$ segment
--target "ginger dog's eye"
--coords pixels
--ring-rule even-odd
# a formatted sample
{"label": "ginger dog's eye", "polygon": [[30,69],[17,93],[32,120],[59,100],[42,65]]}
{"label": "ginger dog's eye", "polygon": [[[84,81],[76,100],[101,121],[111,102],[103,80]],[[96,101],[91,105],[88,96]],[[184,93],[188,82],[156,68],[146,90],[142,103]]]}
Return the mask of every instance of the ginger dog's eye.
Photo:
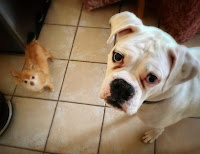
{"label": "ginger dog's eye", "polygon": [[115,52],[113,52],[113,62],[121,62],[122,61],[124,57],[121,53]]}
{"label": "ginger dog's eye", "polygon": [[35,79],[34,75],[33,77],[32,75],[32,79]]}
{"label": "ginger dog's eye", "polygon": [[149,74],[146,79],[147,82],[152,84],[157,82],[158,80],[158,79],[155,75],[151,74]]}
{"label": "ginger dog's eye", "polygon": [[25,81],[23,82],[27,84],[29,82],[27,80],[23,80]]}

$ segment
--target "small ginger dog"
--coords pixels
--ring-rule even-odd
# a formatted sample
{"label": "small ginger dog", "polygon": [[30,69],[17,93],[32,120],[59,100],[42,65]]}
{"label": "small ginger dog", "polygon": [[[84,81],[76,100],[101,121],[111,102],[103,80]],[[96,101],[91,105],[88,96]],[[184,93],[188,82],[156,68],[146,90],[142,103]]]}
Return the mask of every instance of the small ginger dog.
{"label": "small ginger dog", "polygon": [[49,88],[50,91],[54,91],[54,87],[51,80],[50,71],[49,73],[48,59],[51,59],[49,60],[54,61],[54,57],[52,56],[50,52],[40,45],[38,41],[33,41],[27,45],[25,51],[25,63],[24,68],[22,71],[12,70],[11,71],[12,76],[16,79],[17,83],[22,85],[26,88],[33,91],[38,92],[42,92],[45,88]]}

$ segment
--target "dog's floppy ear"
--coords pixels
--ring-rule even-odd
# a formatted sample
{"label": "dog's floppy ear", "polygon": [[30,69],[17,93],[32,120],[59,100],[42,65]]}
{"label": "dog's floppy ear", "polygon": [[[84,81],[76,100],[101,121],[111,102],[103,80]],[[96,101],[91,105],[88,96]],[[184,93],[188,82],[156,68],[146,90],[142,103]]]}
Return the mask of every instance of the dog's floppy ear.
{"label": "dog's floppy ear", "polygon": [[20,71],[16,70],[11,70],[10,72],[12,76],[16,79],[17,82],[21,73]]}
{"label": "dog's floppy ear", "polygon": [[129,31],[134,32],[138,30],[141,25],[143,25],[142,21],[138,18],[132,13],[125,11],[126,12],[119,13],[111,17],[110,21],[111,27],[111,33],[109,39],[108,37],[107,43],[111,43],[114,39],[115,35],[120,33],[121,32],[127,30],[131,30]]}
{"label": "dog's floppy ear", "polygon": [[174,85],[176,85],[187,81],[195,77],[200,70],[200,65],[198,61],[190,54],[187,47],[180,45],[175,49],[173,50],[169,50],[168,53],[170,63],[171,67],[170,72],[165,83],[164,88],[163,86],[163,91],[165,91],[167,90]]}

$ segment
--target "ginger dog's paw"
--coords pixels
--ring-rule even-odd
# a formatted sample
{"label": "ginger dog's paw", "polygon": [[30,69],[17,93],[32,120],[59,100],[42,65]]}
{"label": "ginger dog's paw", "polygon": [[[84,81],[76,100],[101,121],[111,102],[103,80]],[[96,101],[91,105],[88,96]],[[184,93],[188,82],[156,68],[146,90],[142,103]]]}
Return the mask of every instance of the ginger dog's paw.
{"label": "ginger dog's paw", "polygon": [[142,141],[147,144],[148,143],[153,143],[164,130],[165,129],[152,129],[152,130],[145,132],[145,133],[142,138]]}
{"label": "ginger dog's paw", "polygon": [[50,88],[50,91],[53,92],[56,90],[54,88]]}
{"label": "ginger dog's paw", "polygon": [[49,85],[49,90],[52,92],[56,91],[55,90],[53,85],[51,85],[50,87]]}
{"label": "ginger dog's paw", "polygon": [[51,60],[49,61],[54,62],[55,60],[56,59],[52,56],[48,58]]}
{"label": "ginger dog's paw", "polygon": [[45,86],[46,91],[47,90],[51,90],[49,91],[53,92],[55,91],[53,84],[49,83],[49,84]]}

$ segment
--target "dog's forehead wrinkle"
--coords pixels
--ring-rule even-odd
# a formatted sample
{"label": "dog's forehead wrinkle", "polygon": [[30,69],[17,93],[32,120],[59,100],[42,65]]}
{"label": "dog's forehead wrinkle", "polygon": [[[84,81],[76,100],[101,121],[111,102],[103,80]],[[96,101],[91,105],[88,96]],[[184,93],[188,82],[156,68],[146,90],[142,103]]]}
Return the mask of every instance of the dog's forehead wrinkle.
{"label": "dog's forehead wrinkle", "polygon": [[121,43],[117,45],[116,46],[114,50],[116,51],[120,51],[120,52],[125,54],[128,55],[132,55],[137,56],[141,54],[143,54],[144,43],[135,43],[131,42],[131,43],[130,43],[125,42]]}

